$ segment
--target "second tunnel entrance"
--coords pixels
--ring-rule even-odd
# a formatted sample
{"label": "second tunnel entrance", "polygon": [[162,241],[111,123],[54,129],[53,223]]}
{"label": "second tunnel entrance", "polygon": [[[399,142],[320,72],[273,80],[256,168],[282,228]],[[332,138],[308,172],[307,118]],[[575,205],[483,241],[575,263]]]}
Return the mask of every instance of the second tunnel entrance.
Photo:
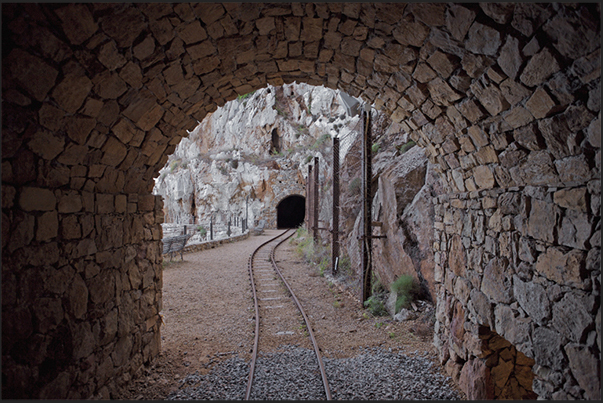
{"label": "second tunnel entrance", "polygon": [[305,216],[305,198],[302,196],[296,195],[292,195],[283,199],[277,206],[277,229],[292,228],[296,228],[303,224]]}

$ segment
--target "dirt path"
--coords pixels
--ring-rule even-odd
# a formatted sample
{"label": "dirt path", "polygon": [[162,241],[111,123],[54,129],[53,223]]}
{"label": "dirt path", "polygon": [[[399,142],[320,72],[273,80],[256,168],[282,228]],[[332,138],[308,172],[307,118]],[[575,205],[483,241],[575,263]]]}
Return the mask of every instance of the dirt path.
{"label": "dirt path", "polygon": [[[187,375],[197,371],[201,374],[207,374],[215,363],[229,358],[235,353],[248,362],[253,345],[253,304],[247,267],[249,255],[258,246],[281,231],[267,229],[264,234],[209,250],[184,255],[184,262],[175,261],[166,265],[163,278],[163,302],[162,351],[152,367],[145,370],[144,375],[134,380],[117,399],[164,399],[180,385],[179,381]],[[318,274],[317,269],[309,266],[296,254],[294,246],[288,240],[279,249],[275,257],[279,267],[302,303],[312,324],[315,335],[325,357],[332,358],[354,357],[361,347],[380,347],[394,351],[402,350],[409,355],[428,355],[436,363],[432,331],[417,321],[393,322],[387,317],[370,317],[358,301]]]}

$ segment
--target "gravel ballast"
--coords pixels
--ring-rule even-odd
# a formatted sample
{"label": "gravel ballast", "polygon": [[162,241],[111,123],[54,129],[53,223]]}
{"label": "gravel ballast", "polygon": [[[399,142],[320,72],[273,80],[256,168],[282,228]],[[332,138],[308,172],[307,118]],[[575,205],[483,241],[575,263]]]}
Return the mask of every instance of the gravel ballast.
{"label": "gravel ballast", "polygon": [[[450,386],[450,379],[433,370],[434,363],[427,358],[420,356],[411,356],[401,352],[392,352],[375,347],[367,349],[362,349],[357,356],[349,358],[323,359],[333,400],[460,400],[461,398],[454,388]],[[259,356],[256,364],[255,377],[250,398],[254,400],[325,400],[325,394],[314,351],[291,345],[282,347],[281,351]],[[242,400],[245,395],[249,371],[249,363],[236,356],[216,364],[207,375],[190,374],[180,381],[179,389],[167,395],[167,400]]]}

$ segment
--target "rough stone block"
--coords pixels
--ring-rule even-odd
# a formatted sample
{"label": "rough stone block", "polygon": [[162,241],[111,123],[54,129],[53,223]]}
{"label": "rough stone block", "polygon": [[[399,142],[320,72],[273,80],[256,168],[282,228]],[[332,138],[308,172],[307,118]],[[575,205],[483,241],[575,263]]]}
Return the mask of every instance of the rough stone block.
{"label": "rough stone block", "polygon": [[590,312],[594,304],[594,298],[592,295],[588,296],[578,292],[567,292],[561,300],[553,306],[553,315],[552,324],[560,333],[564,337],[575,343],[580,343],[584,338],[588,328],[592,326],[594,319]]}
{"label": "rough stone block", "polygon": [[586,199],[587,189],[586,187],[577,187],[579,188],[566,189],[562,189],[554,192],[553,197],[554,202],[561,207],[579,211],[583,212],[587,212],[588,208]]}
{"label": "rough stone block", "polygon": [[138,211],[143,212],[149,211],[153,211],[154,209],[155,203],[155,199],[154,195],[150,194],[152,195],[140,195],[138,199]]}
{"label": "rough stone block", "polygon": [[512,290],[511,273],[509,273],[509,265],[506,259],[497,257],[491,260],[485,267],[482,281],[481,290],[490,300],[491,303],[501,303],[508,304],[512,302]]}
{"label": "rough stone block", "polygon": [[534,120],[534,116],[530,112],[529,110],[521,106],[516,106],[504,115],[504,119],[509,125],[512,129],[516,129],[520,127],[525,126]]}
{"label": "rough stone block", "polygon": [[535,123],[517,129],[513,131],[513,137],[515,141],[523,147],[529,150],[533,151],[537,151],[545,148],[545,143],[537,128],[536,123]]}
{"label": "rough stone block", "polygon": [[509,108],[510,106],[500,89],[494,85],[483,86],[480,82],[475,82],[470,86],[471,90],[475,95],[479,101],[492,116],[496,116],[501,112]]}
{"label": "rough stone block", "polygon": [[561,55],[571,59],[577,59],[591,52],[600,47],[600,41],[597,36],[596,29],[599,17],[591,14],[587,11],[583,13],[559,13],[544,25],[543,29]]}
{"label": "rough stone block", "polygon": [[527,37],[531,37],[535,30],[539,28],[552,14],[550,8],[534,3],[517,3],[515,6],[513,17],[511,24],[512,26]]}
{"label": "rough stone block", "polygon": [[554,247],[548,247],[546,252],[540,255],[534,267],[536,271],[540,273],[549,279],[561,285],[567,285],[573,287],[581,288],[583,281],[582,269],[584,266],[585,253],[578,250],[572,250],[566,253],[562,249]]}
{"label": "rough stone block", "polygon": [[437,3],[431,4],[432,3],[422,5],[417,3],[412,3],[408,6],[408,10],[420,21],[424,23],[429,26],[441,26],[445,24],[445,13],[446,5]]}
{"label": "rough stone block", "polygon": [[435,119],[440,115],[442,111],[439,107],[435,105],[429,99],[425,101],[421,107],[421,111],[431,119]]}
{"label": "rough stone block", "polygon": [[[517,347],[530,343],[530,328],[531,320],[528,318],[515,317],[513,311],[508,305],[498,304],[494,309],[495,324],[494,328],[498,334]],[[496,338],[497,341],[503,338]],[[495,347],[494,342],[491,347]]]}
{"label": "rough stone block", "polygon": [[559,184],[559,177],[555,168],[551,154],[545,150],[540,151],[534,151],[528,154],[527,160],[524,160],[520,166],[510,167],[509,172],[517,186],[529,184],[534,185],[544,185]]}
{"label": "rough stone block", "polygon": [[84,75],[80,76],[76,75],[68,75],[54,88],[52,95],[59,106],[67,112],[73,114],[80,108],[92,88],[92,82]]}
{"label": "rough stone block", "polygon": [[110,194],[96,193],[96,214],[106,214],[114,212],[114,196]]}
{"label": "rough stone block", "polygon": [[518,73],[521,65],[523,61],[519,48],[519,40],[509,35],[505,43],[501,49],[500,55],[497,60],[498,65],[500,66],[502,70],[510,79],[514,80]]}
{"label": "rough stone block", "polygon": [[346,55],[355,57],[359,56],[360,50],[363,44],[363,43],[352,38],[347,37],[342,40],[340,47],[342,53]]}
{"label": "rough stone block", "polygon": [[88,136],[93,129],[96,125],[95,119],[87,117],[79,116],[70,116],[65,118],[65,130],[69,138],[81,145],[86,144]]}
{"label": "rough stone block", "polygon": [[428,83],[427,87],[434,103],[442,106],[446,106],[450,105],[462,97],[459,93],[449,86],[447,82],[442,79],[438,77]]}
{"label": "rough stone block", "polygon": [[30,187],[24,187],[19,197],[19,204],[24,211],[50,211],[55,209],[57,200],[53,192],[47,189]]}
{"label": "rough stone block", "polygon": [[132,7],[133,8],[127,8],[122,12],[113,16],[113,18],[107,19],[103,19],[101,26],[104,32],[109,36],[116,40],[117,44],[120,48],[130,47],[134,41],[147,26],[144,15],[138,10]]}
{"label": "rough stone block", "polygon": [[106,142],[102,149],[103,153],[103,156],[101,160],[101,164],[115,167],[122,161],[123,161],[127,154],[127,150],[126,146],[122,143],[115,137],[108,137]]}
{"label": "rough stone block", "polygon": [[124,55],[121,54],[113,41],[111,41],[106,43],[101,46],[97,56],[100,62],[108,69],[112,71],[117,69],[125,65],[127,61]]}
{"label": "rough stone block", "polygon": [[544,327],[538,327],[533,331],[534,354],[534,359],[538,365],[545,366],[555,370],[562,370],[566,362],[566,361],[563,355],[561,343],[561,336],[557,331]]}
{"label": "rough stone block", "polygon": [[54,133],[41,129],[36,132],[28,143],[28,145],[32,151],[41,157],[47,160],[51,160],[61,153],[63,150],[65,141],[63,137],[56,136]]}
{"label": "rough stone block", "polygon": [[556,168],[559,173],[559,177],[562,182],[568,185],[575,184],[582,184],[593,178],[593,173],[584,154],[580,155],[559,159],[554,162]]}
{"label": "rough stone block", "polygon": [[449,4],[449,6],[446,10],[446,27],[457,41],[463,41],[477,13],[460,5],[456,4]]}
{"label": "rough stone block", "polygon": [[46,96],[54,85],[59,72],[49,65],[43,60],[20,49],[13,49],[6,59],[6,63],[7,69],[21,86],[32,96],[39,101],[43,101]]}
{"label": "rough stone block", "polygon": [[422,83],[426,83],[430,81],[436,77],[436,73],[431,69],[427,63],[422,62],[417,65],[413,74],[414,79]]}
{"label": "rough stone block", "polygon": [[414,83],[411,87],[407,89],[406,94],[415,107],[420,107],[427,97],[430,94],[425,85],[418,83]]}
{"label": "rough stone block", "polygon": [[475,358],[469,360],[463,365],[459,379],[459,385],[469,400],[488,400],[494,398],[494,385],[492,384],[490,372],[489,368],[485,364],[485,360]]}
{"label": "rough stone block", "polygon": [[483,147],[489,144],[489,140],[487,134],[478,126],[472,126],[467,129],[467,133],[477,148]]}
{"label": "rough stone block", "polygon": [[94,90],[101,98],[110,99],[116,99],[127,91],[127,86],[125,82],[120,78],[118,74],[107,71],[95,77],[93,81],[94,85]]}
{"label": "rough stone block", "polygon": [[493,19],[496,23],[501,24],[506,24],[510,22],[513,15],[515,4],[511,3],[479,3],[480,7],[484,12],[488,16]]}
{"label": "rough stone block", "polygon": [[535,118],[540,119],[545,118],[556,110],[556,105],[555,103],[548,94],[546,90],[541,87],[539,87],[530,98],[526,103],[526,107],[532,114]]}
{"label": "rough stone block", "polygon": [[478,166],[473,169],[473,177],[476,186],[480,189],[489,189],[494,187],[496,183],[493,172],[491,168],[487,166]]}
{"label": "rough stone block", "polygon": [[98,30],[98,26],[94,20],[91,12],[85,4],[72,4],[54,11],[62,21],[65,34],[71,43],[75,45],[80,45],[94,34]]}
{"label": "rough stone block", "polygon": [[600,77],[600,68],[601,66],[600,61],[601,57],[599,48],[594,52],[588,55],[574,61],[572,68],[575,75],[578,76],[583,83],[586,84]]}
{"label": "rough stone block", "polygon": [[410,22],[402,24],[395,29],[392,33],[394,37],[400,44],[404,45],[408,45],[415,46],[420,48],[427,37],[429,33],[429,29],[422,23],[418,21]]}
{"label": "rough stone block", "polygon": [[304,17],[302,20],[302,30],[300,36],[300,40],[307,42],[312,42],[320,40],[322,37],[322,32],[323,18],[316,18]]}
{"label": "rough stone block", "polygon": [[588,142],[594,147],[601,148],[601,123],[600,112],[598,117],[592,121],[587,130],[586,130]]}
{"label": "rough stone block", "polygon": [[540,85],[548,78],[555,73],[560,70],[560,66],[553,54],[546,48],[535,55],[529,60],[520,77],[521,82],[529,87],[534,87]]}
{"label": "rough stone block", "polygon": [[73,213],[78,212],[82,210],[82,203],[81,196],[76,192],[67,192],[62,194],[59,198],[58,207],[58,213]]}
{"label": "rough stone block", "polygon": [[571,210],[566,210],[562,220],[559,232],[559,244],[574,248],[583,249],[587,249],[587,242],[591,236],[593,227],[586,213],[569,209]]}
{"label": "rough stone block", "polygon": [[570,151],[568,143],[568,138],[571,138],[571,132],[568,126],[566,117],[562,115],[555,115],[550,118],[541,120],[538,123],[538,127],[546,143],[548,149],[554,157],[558,159],[570,155]]}
{"label": "rough stone block", "polygon": [[120,213],[125,213],[127,209],[127,196],[125,195],[116,195],[115,198],[115,212]]}
{"label": "rough stone block", "polygon": [[524,309],[531,319],[541,326],[546,325],[545,321],[551,317],[551,305],[544,287],[538,284],[531,282],[524,282],[517,276],[513,276],[513,293],[522,308]]}
{"label": "rough stone block", "polygon": [[600,361],[586,346],[575,343],[570,343],[564,348],[569,360],[569,365],[576,380],[580,386],[585,392],[585,398],[592,400],[600,400],[601,395]]}
{"label": "rough stone block", "polygon": [[532,93],[528,90],[522,85],[510,79],[507,79],[500,84],[500,89],[503,95],[507,101],[512,107],[530,95]]}
{"label": "rough stone block", "polygon": [[494,29],[475,21],[468,32],[468,36],[465,42],[465,48],[474,53],[492,56],[496,55],[501,43],[500,33]]}
{"label": "rough stone block", "polygon": [[449,77],[460,64],[460,59],[456,56],[441,52],[437,50],[427,59],[427,63],[445,79]]}
{"label": "rough stone block", "polygon": [[499,161],[497,154],[493,147],[489,145],[479,149],[478,151],[474,153],[474,157],[478,163],[484,165],[494,163],[498,163]]}

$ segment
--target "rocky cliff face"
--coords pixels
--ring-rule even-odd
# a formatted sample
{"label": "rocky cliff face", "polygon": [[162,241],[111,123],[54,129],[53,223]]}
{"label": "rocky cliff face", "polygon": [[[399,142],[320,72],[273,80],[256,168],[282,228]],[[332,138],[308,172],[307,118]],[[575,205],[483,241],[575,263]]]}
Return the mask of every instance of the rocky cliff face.
{"label": "rocky cliff face", "polygon": [[[255,225],[262,217],[274,228],[276,206],[284,197],[294,194],[305,196],[308,164],[313,164],[313,157],[319,157],[320,207],[320,227],[332,228],[332,136],[340,137],[341,185],[341,211],[340,224],[342,253],[350,257],[356,280],[360,279],[361,268],[357,236],[360,224],[361,124],[359,116],[349,117],[335,90],[301,84],[292,84],[279,87],[269,87],[232,101],[209,116],[180,143],[157,179],[154,193],[163,195],[166,222],[164,230],[174,231],[175,223],[201,225],[208,230],[211,220],[215,238],[227,235],[229,221],[231,234],[240,233],[244,217],[248,217],[248,226]],[[373,267],[381,283],[386,287],[402,274],[411,274],[422,284],[425,299],[434,299],[433,260],[433,216],[432,197],[442,191],[435,166],[429,163],[423,149],[413,144],[404,130],[386,116],[373,111],[373,220],[383,222],[383,226],[374,230],[388,237],[374,241]],[[320,236],[324,243],[330,242],[330,233],[320,230]]]}
{"label": "rocky cliff face", "polygon": [[296,194],[304,196],[308,162],[317,155],[322,162],[325,153],[330,152],[331,136],[348,132],[358,119],[348,117],[335,91],[321,87],[315,87],[303,84],[294,84],[278,87],[269,86],[228,103],[203,120],[178,146],[161,172],[153,192],[164,197],[165,223],[198,224],[208,229],[211,217],[217,232],[224,231],[229,221],[240,223],[248,216],[248,226],[252,226],[262,218],[267,220],[269,226],[275,227],[275,207],[286,196]]}

